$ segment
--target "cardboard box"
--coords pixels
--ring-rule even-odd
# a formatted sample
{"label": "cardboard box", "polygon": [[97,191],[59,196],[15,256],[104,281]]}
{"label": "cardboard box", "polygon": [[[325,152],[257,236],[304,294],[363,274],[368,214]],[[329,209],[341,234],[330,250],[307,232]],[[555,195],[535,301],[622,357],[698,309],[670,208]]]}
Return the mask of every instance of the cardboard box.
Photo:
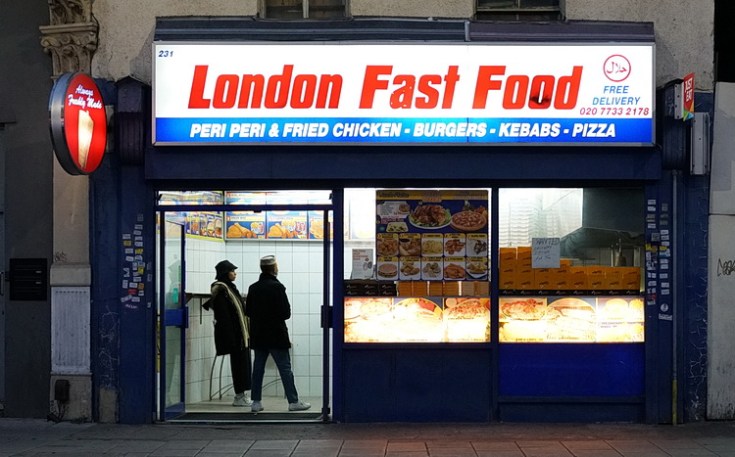
{"label": "cardboard box", "polygon": [[443,295],[443,282],[441,281],[429,281],[428,284],[428,295],[434,297]]}
{"label": "cardboard box", "polygon": [[625,290],[640,290],[641,284],[641,269],[638,267],[621,267],[621,288]]}
{"label": "cardboard box", "polygon": [[532,248],[529,246],[519,246],[517,249],[517,264],[519,268],[532,268]]}
{"label": "cardboard box", "polygon": [[605,275],[607,267],[599,266],[586,266],[587,272],[588,288],[592,290],[605,290]]}
{"label": "cardboard box", "polygon": [[490,283],[486,281],[478,281],[476,282],[475,283],[475,292],[476,296],[485,297],[489,297],[490,293]]}
{"label": "cardboard box", "polygon": [[397,281],[397,295],[403,297],[411,297],[414,295],[413,292],[412,281]]}
{"label": "cardboard box", "polygon": [[499,264],[501,268],[507,263],[511,262],[515,263],[517,252],[515,247],[501,247],[499,255]]}
{"label": "cardboard box", "polygon": [[516,289],[525,290],[533,290],[536,286],[533,269],[529,268],[521,268],[517,270],[516,275]]}
{"label": "cardboard box", "polygon": [[443,296],[460,296],[460,290],[459,281],[443,281]]}
{"label": "cardboard box", "polygon": [[459,296],[474,296],[475,294],[475,282],[473,281],[463,281],[459,283],[460,292]]}
{"label": "cardboard box", "polygon": [[501,273],[499,277],[499,290],[513,290],[518,289],[518,283],[516,275],[513,271],[508,273]]}
{"label": "cardboard box", "polygon": [[559,276],[559,278],[554,282],[553,286],[553,290],[574,290],[571,281],[569,280],[570,276],[568,275]]}
{"label": "cardboard box", "polygon": [[429,281],[412,281],[412,289],[414,297],[424,297],[429,296]]}
{"label": "cardboard box", "polygon": [[553,289],[552,285],[552,276],[555,269],[547,268],[537,268],[533,269],[534,281],[534,288],[540,290],[549,290]]}
{"label": "cardboard box", "polygon": [[508,261],[508,264],[500,268],[499,273],[499,288],[507,290],[510,289],[516,289],[516,260]]}
{"label": "cardboard box", "polygon": [[568,281],[570,290],[586,290],[590,289],[589,284],[587,277],[587,268],[582,266],[574,266],[568,268]]}
{"label": "cardboard box", "polygon": [[531,258],[532,251],[532,247],[530,246],[519,246],[515,249],[517,253],[516,258],[520,260],[522,259]]}
{"label": "cardboard box", "polygon": [[517,270],[518,266],[518,261],[515,259],[511,259],[505,261],[499,265],[499,271],[502,275],[503,272],[514,272]]}
{"label": "cardboard box", "polygon": [[563,266],[557,269],[553,269],[552,277],[550,281],[553,290],[572,290],[573,288],[571,275],[570,270],[571,266]]}
{"label": "cardboard box", "polygon": [[603,282],[603,289],[610,290],[621,290],[622,288],[621,280],[622,276],[622,272],[620,268],[612,267],[605,267],[605,278]]}

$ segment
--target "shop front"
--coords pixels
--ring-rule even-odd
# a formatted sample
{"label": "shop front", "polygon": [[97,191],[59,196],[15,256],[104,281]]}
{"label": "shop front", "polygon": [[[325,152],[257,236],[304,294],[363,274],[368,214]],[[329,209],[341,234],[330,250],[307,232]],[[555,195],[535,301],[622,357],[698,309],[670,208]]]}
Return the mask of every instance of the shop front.
{"label": "shop front", "polygon": [[[244,290],[257,274],[257,258],[274,253],[287,265],[279,275],[292,299],[293,361],[298,388],[312,401],[314,414],[297,419],[345,422],[610,421],[664,422],[670,405],[660,392],[670,373],[670,273],[672,201],[660,147],[656,146],[653,30],[632,26],[627,38],[581,28],[576,43],[524,29],[492,42],[481,24],[442,21],[436,30],[387,24],[374,28],[343,24],[317,41],[305,41],[307,30],[290,29],[289,41],[274,41],[272,25],[263,24],[219,41],[199,41],[204,34],[193,25],[186,41],[179,20],[159,20],[153,51],[152,129],[141,168],[124,165],[121,186],[141,185],[122,217],[156,220],[156,225],[119,221],[134,247],[137,230],[142,243],[155,244],[155,283],[158,312],[145,317],[157,327],[161,350],[142,382],[154,384],[156,419],[179,419],[221,396],[222,363],[191,341],[207,341],[208,315],[196,305],[206,297],[215,262],[227,257],[240,267]],[[234,412],[231,407],[210,412],[243,421],[256,420],[249,411]],[[273,412],[278,413],[278,378],[273,374]],[[384,39],[387,25],[407,41]],[[272,420],[294,420],[285,413]]]}

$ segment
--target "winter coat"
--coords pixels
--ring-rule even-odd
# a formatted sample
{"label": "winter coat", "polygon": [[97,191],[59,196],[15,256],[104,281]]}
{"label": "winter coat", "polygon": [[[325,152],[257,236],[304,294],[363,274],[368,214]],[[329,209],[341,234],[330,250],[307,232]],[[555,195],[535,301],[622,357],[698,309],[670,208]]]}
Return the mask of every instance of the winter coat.
{"label": "winter coat", "polygon": [[224,355],[239,351],[249,346],[249,323],[245,313],[243,302],[236,288],[224,282],[216,281],[211,286],[212,297],[204,305],[205,309],[211,308],[214,312],[214,332],[216,355]]}
{"label": "winter coat", "polygon": [[291,308],[286,293],[286,288],[273,274],[261,273],[258,281],[252,284],[249,288],[246,300],[246,313],[250,319],[251,327],[250,339],[251,349],[287,349],[291,347],[286,321],[291,315]]}

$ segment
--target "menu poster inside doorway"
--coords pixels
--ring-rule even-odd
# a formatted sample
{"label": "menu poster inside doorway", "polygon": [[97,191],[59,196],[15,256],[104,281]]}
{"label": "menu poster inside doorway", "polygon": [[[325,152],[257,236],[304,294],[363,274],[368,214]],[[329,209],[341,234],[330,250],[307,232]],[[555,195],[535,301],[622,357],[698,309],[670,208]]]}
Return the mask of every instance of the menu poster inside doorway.
{"label": "menu poster inside doorway", "polygon": [[[228,211],[225,215],[225,232],[227,240],[268,239],[303,240],[308,239],[319,239],[323,237],[323,213],[300,210],[272,210],[268,211]],[[304,198],[297,193],[283,192],[276,193],[268,192],[252,192],[226,191],[225,196],[225,204],[264,205],[268,204],[277,205],[295,205],[301,202]]]}
{"label": "menu poster inside doorway", "polygon": [[394,190],[377,190],[376,195],[376,236],[377,274],[379,279],[418,280],[448,280],[455,281],[488,279],[488,190],[408,190],[398,189]]}
{"label": "menu poster inside doorway", "polygon": [[[223,216],[222,212],[216,211],[189,211],[187,212],[166,212],[166,220],[173,221],[181,224],[185,226],[185,236],[189,238],[194,238],[212,240],[223,240]],[[222,204],[224,200],[222,192],[218,191],[191,191],[179,192],[171,191],[169,192],[162,192],[159,199],[159,204],[166,204],[175,207],[175,205],[203,205],[201,206]]]}
{"label": "menu poster inside doorway", "polygon": [[[265,238],[266,230],[266,216],[265,212],[242,211],[229,211],[225,213],[225,225],[224,232],[227,240],[236,239],[252,239]],[[250,192],[225,191],[225,204],[240,204],[263,205],[266,203],[266,193]]]}

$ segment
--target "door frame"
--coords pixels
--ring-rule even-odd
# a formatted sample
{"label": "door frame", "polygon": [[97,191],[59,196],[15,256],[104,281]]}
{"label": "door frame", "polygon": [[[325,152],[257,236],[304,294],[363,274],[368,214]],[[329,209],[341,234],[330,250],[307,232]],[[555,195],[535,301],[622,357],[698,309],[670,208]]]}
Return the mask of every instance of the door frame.
{"label": "door frame", "polygon": [[[157,356],[159,373],[158,379],[159,385],[158,393],[159,397],[159,415],[161,420],[168,420],[185,413],[185,392],[186,330],[188,326],[188,309],[184,300],[184,293],[186,282],[185,274],[186,268],[185,254],[186,250],[185,229],[184,225],[173,221],[166,220],[166,211],[160,211],[160,222],[159,271],[158,318],[157,322],[158,330],[157,342],[158,352]],[[180,233],[179,237],[180,241],[179,254],[180,255],[178,293],[172,297],[179,306],[173,309],[167,309],[167,299],[166,280],[169,274],[166,270],[165,262],[167,249],[167,228],[169,224],[179,227]],[[167,357],[167,327],[180,327],[179,350],[180,367],[179,374],[179,401],[171,405],[167,405],[167,379],[166,375]]]}
{"label": "door frame", "polygon": [[[155,211],[160,217],[160,221],[165,221],[166,213],[193,212],[201,211],[216,212],[249,211],[253,212],[286,211],[323,212],[324,220],[324,234],[322,242],[323,260],[323,273],[322,302],[320,316],[320,323],[322,330],[322,391],[321,422],[331,422],[330,390],[330,372],[331,336],[333,311],[331,289],[332,271],[330,267],[332,258],[332,233],[336,211],[333,197],[330,204],[217,204],[155,205]],[[180,409],[171,407],[167,410],[165,406],[165,380],[164,375],[166,346],[164,320],[159,317],[158,356],[160,372],[158,378],[159,384],[157,391],[160,398],[159,404],[160,420],[169,420],[185,412],[185,385],[186,377],[185,362],[181,367],[182,388]],[[184,302],[186,278],[185,249],[185,228],[182,224],[182,274],[179,298],[183,312],[184,324],[188,318],[188,313]],[[165,274],[162,263],[159,269],[159,312],[163,309],[165,294]],[[165,230],[161,229],[160,238],[159,259],[165,259]],[[181,350],[182,360],[185,360],[185,332],[182,330]],[[328,224],[330,212],[332,216],[332,225]]]}

